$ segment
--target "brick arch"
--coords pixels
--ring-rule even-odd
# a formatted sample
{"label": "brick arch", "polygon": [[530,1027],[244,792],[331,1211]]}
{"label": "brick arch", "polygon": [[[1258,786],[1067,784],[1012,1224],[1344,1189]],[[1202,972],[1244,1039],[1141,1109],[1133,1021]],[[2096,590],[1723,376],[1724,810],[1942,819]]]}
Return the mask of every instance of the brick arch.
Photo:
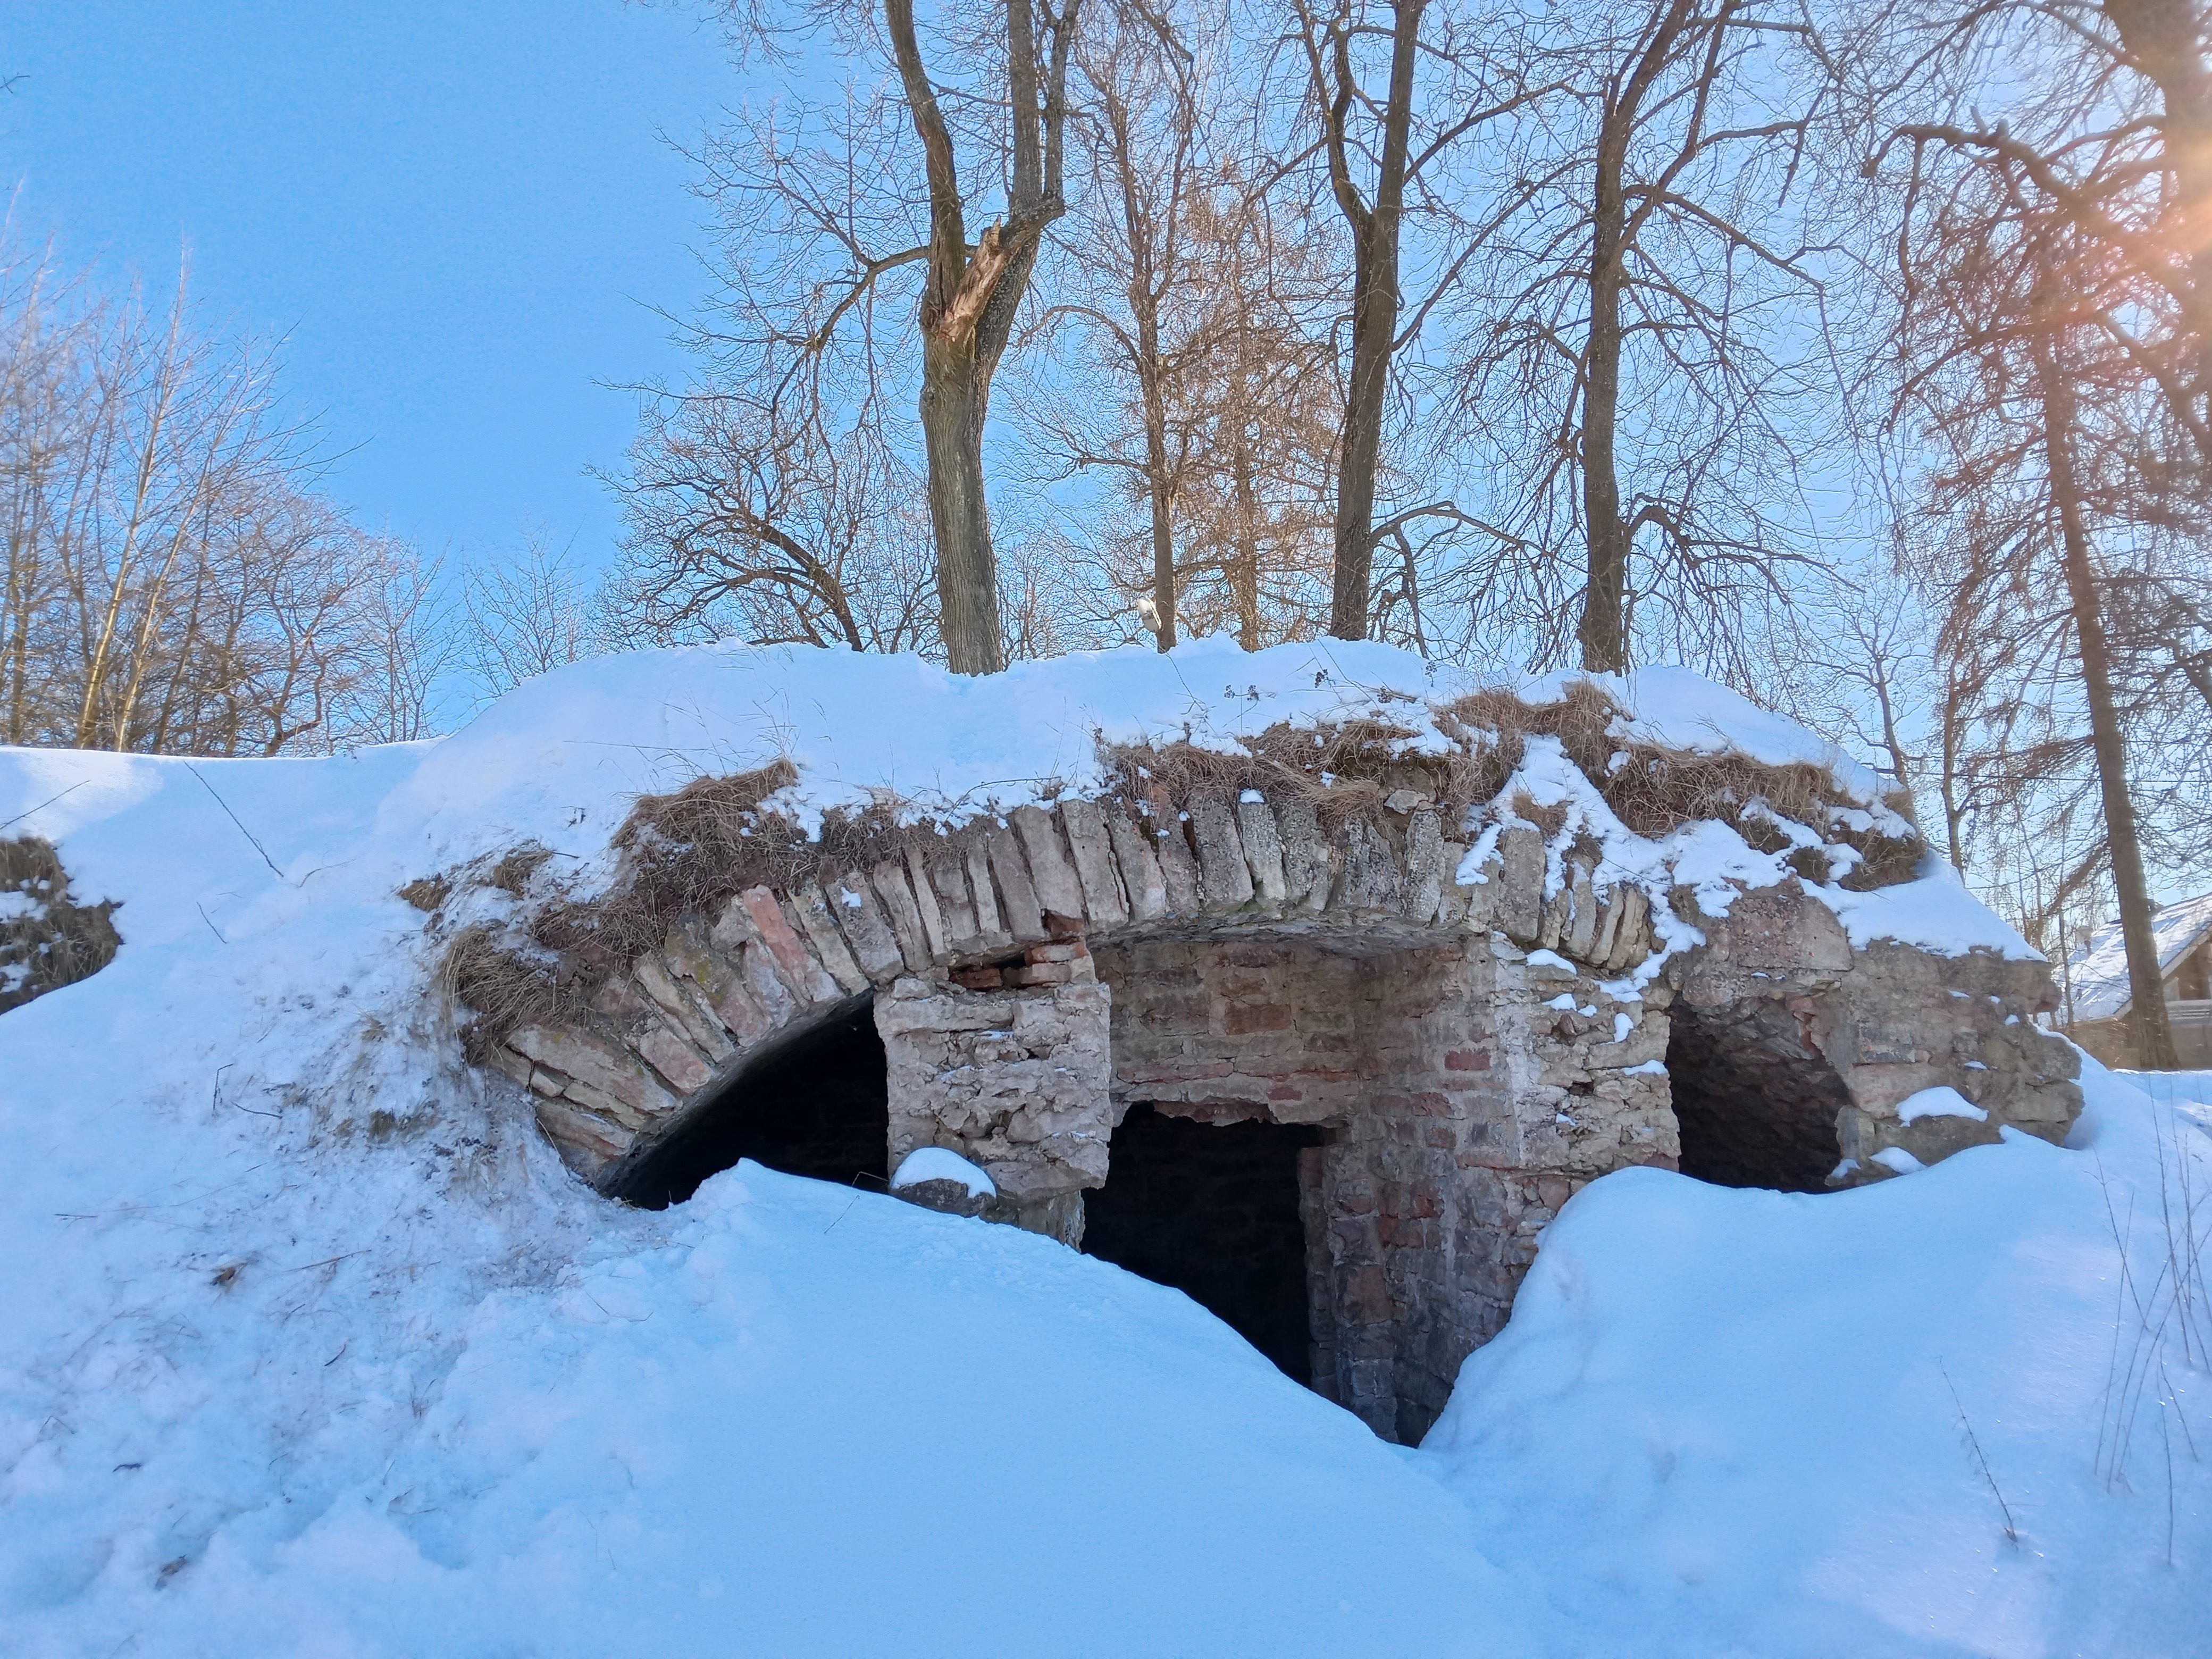
{"label": "brick arch", "polygon": [[[559,1024],[523,1025],[491,1047],[485,1059],[533,1091],[541,1127],[574,1168],[604,1191],[763,1054],[872,993],[879,1026],[894,1042],[923,1029],[912,1005],[939,997],[989,999],[1060,1006],[1063,1020],[1104,1019],[1097,995],[1064,988],[1095,983],[1092,946],[1273,936],[1366,954],[1486,937],[1494,926],[1531,945],[1545,943],[1601,972],[1621,972],[1649,951],[1648,904],[1636,888],[1596,892],[1579,865],[1548,907],[1543,896],[1546,850],[1536,830],[1508,828],[1468,884],[1455,879],[1466,851],[1431,805],[1347,818],[1328,830],[1310,795],[1270,800],[1248,790],[1239,800],[1200,797],[1171,815],[1133,816],[1120,803],[1071,798],[922,839],[894,858],[779,889],[757,885],[730,897],[716,913],[680,915],[662,943],[593,988],[587,1012]],[[906,1151],[894,1102],[892,1161]],[[1085,1185],[1097,1184],[1079,1158],[1065,1167]]]}

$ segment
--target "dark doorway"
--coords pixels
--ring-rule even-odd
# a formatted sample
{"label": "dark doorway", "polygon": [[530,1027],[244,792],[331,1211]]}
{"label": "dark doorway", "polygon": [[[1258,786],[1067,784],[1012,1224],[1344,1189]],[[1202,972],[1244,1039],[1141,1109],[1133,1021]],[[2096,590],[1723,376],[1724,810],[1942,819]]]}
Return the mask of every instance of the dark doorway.
{"label": "dark doorway", "polygon": [[1159,1112],[1149,1104],[1137,1104],[1113,1133],[1109,1181],[1085,1195],[1084,1251],[1190,1296],[1235,1329],[1277,1366],[1304,1385],[1312,1381],[1306,1240],[1300,1205],[1299,1152],[1322,1142],[1317,1128],[1249,1121],[1213,1126]]}
{"label": "dark doorway", "polygon": [[1722,1186],[1820,1193],[1842,1158],[1836,1127],[1838,1112],[1850,1102],[1846,1086],[1825,1056],[1809,1045],[1795,1016],[1777,1001],[1757,998],[1747,1004],[1701,1012],[1678,1000],[1669,1010],[1670,1036],[1666,1060],[1680,1137],[1680,1171]]}
{"label": "dark doorway", "polygon": [[655,1210],[690,1199],[702,1182],[748,1158],[781,1172],[848,1184],[870,1178],[880,1191],[887,1180],[888,1102],[885,1053],[873,1023],[872,1000],[863,997],[850,1009],[757,1057],[613,1184],[612,1195]]}

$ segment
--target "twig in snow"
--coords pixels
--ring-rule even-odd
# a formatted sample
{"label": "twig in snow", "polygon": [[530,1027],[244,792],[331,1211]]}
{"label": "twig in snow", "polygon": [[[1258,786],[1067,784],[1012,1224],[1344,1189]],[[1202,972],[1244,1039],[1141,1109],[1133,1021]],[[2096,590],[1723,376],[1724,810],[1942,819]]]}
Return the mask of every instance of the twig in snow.
{"label": "twig in snow", "polygon": [[2020,1545],[2020,1538],[2013,1516],[1969,1418],[1955,1385],[1940,1360],[1939,1368],[1953,1395],[1966,1443],[1998,1504],[2004,1521],[2003,1532],[2008,1540],[2016,1549]]}
{"label": "twig in snow", "polygon": [[307,1271],[318,1267],[326,1267],[362,1254],[365,1253],[365,1247],[318,1261],[284,1269],[281,1271]]}
{"label": "twig in snow", "polygon": [[[225,1103],[220,1093],[222,1074],[234,1066],[235,1062],[228,1062],[217,1070],[211,1089],[211,1105],[218,1110]],[[277,1113],[245,1107],[240,1101],[234,1100],[227,1103],[250,1115],[260,1115],[275,1120],[280,1116]]]}
{"label": "twig in snow", "polygon": [[76,789],[83,787],[84,780],[80,780],[49,799],[9,819],[0,822],[0,830],[4,830],[33,816],[66,796]]}
{"label": "twig in snow", "polygon": [[204,921],[221,943],[227,945],[228,941],[208,915],[204,907],[196,902],[196,908],[201,915]]}
{"label": "twig in snow", "polygon": [[263,844],[243,823],[220,794],[198,770],[187,761],[187,768],[199,781],[261,856],[266,864],[281,881],[284,878],[283,871],[276,866]]}

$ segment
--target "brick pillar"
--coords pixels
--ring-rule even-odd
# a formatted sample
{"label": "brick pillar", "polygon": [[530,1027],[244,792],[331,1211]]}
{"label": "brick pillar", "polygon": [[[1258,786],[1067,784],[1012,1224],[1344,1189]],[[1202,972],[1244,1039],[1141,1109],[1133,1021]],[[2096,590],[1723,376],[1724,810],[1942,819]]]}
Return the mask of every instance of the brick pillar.
{"label": "brick pillar", "polygon": [[1108,987],[1094,981],[971,992],[908,977],[877,1000],[874,1019],[886,1049],[889,1091],[889,1163],[893,1172],[909,1152],[924,1146],[945,1146],[984,1169],[1000,1189],[994,1217],[1079,1246],[1083,1226],[1082,1191],[1104,1183],[1110,1132]]}

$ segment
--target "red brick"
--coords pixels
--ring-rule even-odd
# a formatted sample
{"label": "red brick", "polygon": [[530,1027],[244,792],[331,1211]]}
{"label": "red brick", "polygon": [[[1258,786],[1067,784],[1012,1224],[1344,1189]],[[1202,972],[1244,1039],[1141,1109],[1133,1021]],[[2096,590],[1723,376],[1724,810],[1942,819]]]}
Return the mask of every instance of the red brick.
{"label": "red brick", "polygon": [[1447,1054],[1445,1060],[1446,1069],[1455,1071],[1485,1071],[1492,1067],[1492,1055],[1488,1050],[1460,1050]]}
{"label": "red brick", "polygon": [[1255,1007],[1232,1007],[1226,1012],[1224,1024],[1225,1033],[1232,1036],[1289,1030],[1291,1024],[1290,1009],[1280,1005],[1266,1005]]}

